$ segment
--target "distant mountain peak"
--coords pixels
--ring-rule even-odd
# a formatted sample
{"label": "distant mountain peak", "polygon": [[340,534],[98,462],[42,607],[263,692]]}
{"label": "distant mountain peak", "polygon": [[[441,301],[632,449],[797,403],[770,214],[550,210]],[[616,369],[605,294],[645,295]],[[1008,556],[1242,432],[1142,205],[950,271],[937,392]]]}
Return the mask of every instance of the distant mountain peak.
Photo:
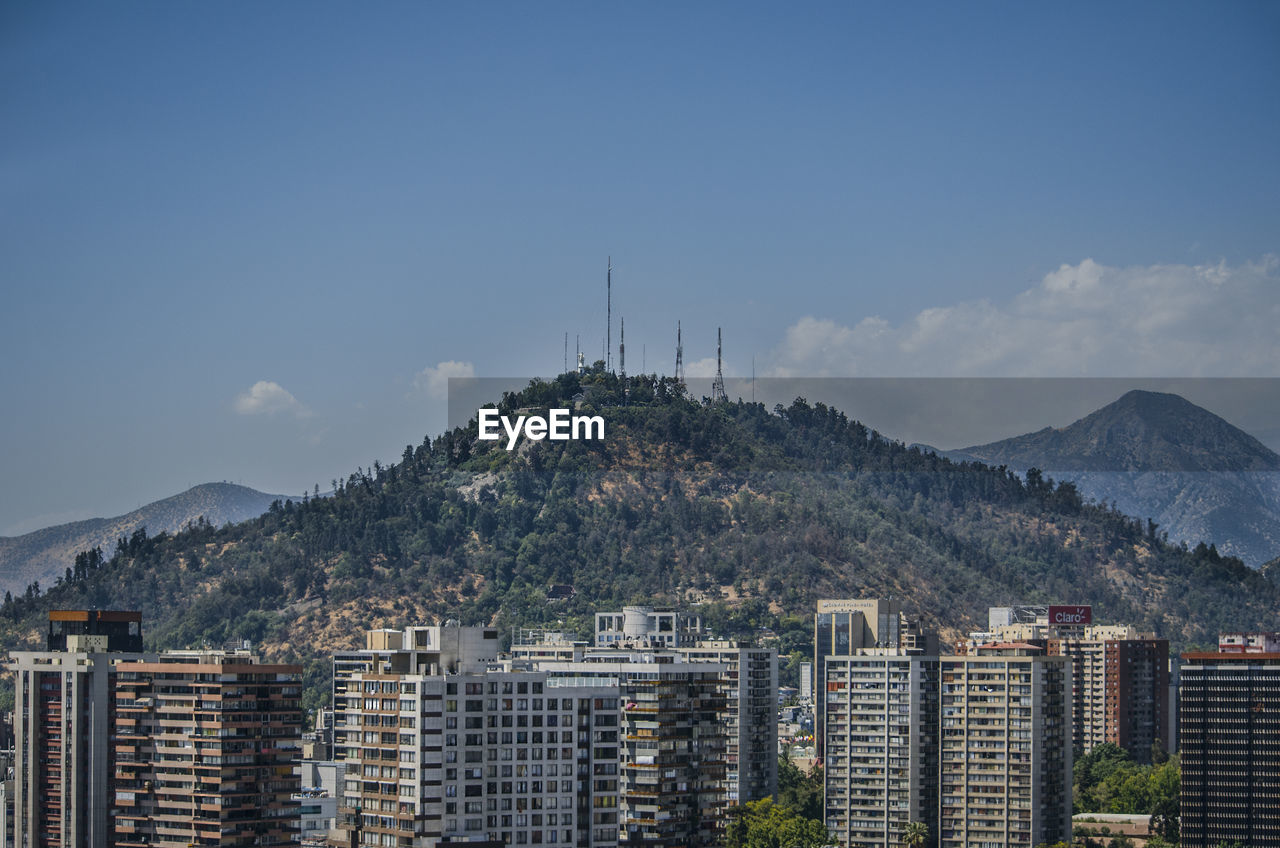
{"label": "distant mountain peak", "polygon": [[1038,467],[1062,471],[1280,471],[1280,456],[1253,437],[1213,413],[1176,394],[1132,389],[1114,401],[1064,428],[1050,428],[988,444],[960,449],[960,453],[1016,468]]}
{"label": "distant mountain peak", "polygon": [[1256,565],[1274,556],[1280,544],[1280,464],[1280,455],[1217,415],[1174,393],[1134,390],[1066,427],[1045,429],[1001,441],[944,453],[954,460],[975,460],[1023,471],[1033,466],[1076,484],[1082,494],[1134,516],[1154,519],[1171,538],[1194,544],[1202,540],[1216,543],[1220,549]]}
{"label": "distant mountain peak", "polygon": [[43,528],[15,537],[0,537],[0,593],[6,589],[19,591],[34,579],[47,586],[69,566],[78,552],[100,545],[109,556],[118,538],[144,526],[151,536],[163,532],[175,533],[202,517],[215,527],[246,520],[265,513],[272,501],[285,496],[266,494],[242,485],[225,482],[198,484],[181,493],[150,503],[123,515],[110,518],[95,518]]}

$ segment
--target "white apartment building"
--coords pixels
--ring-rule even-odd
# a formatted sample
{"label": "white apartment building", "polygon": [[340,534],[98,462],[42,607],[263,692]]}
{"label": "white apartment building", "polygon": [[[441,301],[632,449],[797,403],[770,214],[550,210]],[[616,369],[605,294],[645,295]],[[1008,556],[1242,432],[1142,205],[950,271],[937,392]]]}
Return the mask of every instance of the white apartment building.
{"label": "white apartment building", "polygon": [[504,670],[496,664],[497,634],[493,629],[446,626],[370,632],[366,650],[335,656],[335,755],[348,763],[338,826],[345,844],[413,848],[463,842],[603,848],[617,846],[618,691],[604,681],[578,685],[550,685],[544,673]]}

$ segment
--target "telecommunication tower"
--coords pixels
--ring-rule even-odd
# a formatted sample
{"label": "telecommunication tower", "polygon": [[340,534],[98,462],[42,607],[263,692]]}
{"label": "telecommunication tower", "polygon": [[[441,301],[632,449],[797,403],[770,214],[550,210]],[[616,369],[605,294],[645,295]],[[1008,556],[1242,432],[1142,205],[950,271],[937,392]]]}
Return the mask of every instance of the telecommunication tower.
{"label": "telecommunication tower", "polygon": [[608,258],[607,282],[607,318],[606,341],[606,370],[612,374],[611,324],[611,274],[612,268],[611,261],[611,257]]}
{"label": "telecommunication tower", "polygon": [[680,323],[678,320],[677,337],[677,344],[674,376],[676,380],[683,384],[684,380],[683,349]]}
{"label": "telecommunication tower", "polygon": [[717,369],[712,388],[712,402],[728,401],[725,389],[722,371],[722,358],[721,354],[722,344],[722,338],[721,329],[718,327],[717,336]]}

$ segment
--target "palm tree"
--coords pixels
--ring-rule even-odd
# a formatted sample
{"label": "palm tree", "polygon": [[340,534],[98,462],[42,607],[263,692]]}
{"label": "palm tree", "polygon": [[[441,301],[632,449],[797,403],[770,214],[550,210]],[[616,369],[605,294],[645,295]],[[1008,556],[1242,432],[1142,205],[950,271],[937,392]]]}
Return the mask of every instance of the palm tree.
{"label": "palm tree", "polygon": [[908,823],[903,827],[901,836],[903,844],[911,848],[923,848],[928,843],[929,837],[929,830],[927,824],[917,821],[913,821]]}

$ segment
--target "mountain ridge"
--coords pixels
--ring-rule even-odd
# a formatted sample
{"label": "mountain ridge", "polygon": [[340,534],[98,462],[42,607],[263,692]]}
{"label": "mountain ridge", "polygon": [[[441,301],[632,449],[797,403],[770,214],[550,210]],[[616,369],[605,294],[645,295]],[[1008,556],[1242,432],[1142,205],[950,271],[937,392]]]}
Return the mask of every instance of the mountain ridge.
{"label": "mountain ridge", "polygon": [[[983,625],[987,606],[1018,602],[1092,603],[1097,620],[1125,622],[1172,639],[1174,649],[1216,641],[1217,630],[1264,628],[1280,604],[1280,586],[1208,546],[1187,549],[1167,543],[1134,518],[1084,501],[1072,484],[1020,478],[1007,469],[956,463],[884,438],[832,408],[799,398],[788,407],[695,401],[676,380],[632,376],[624,396],[619,378],[596,369],[503,395],[500,412],[566,406],[585,394],[581,412],[606,416],[609,436],[601,441],[529,442],[514,452],[478,439],[475,421],[405,450],[399,462],[353,473],[328,497],[276,504],[257,519],[225,527],[197,526],[168,537],[134,536],[108,560],[86,562],[61,586],[11,599],[0,611],[0,634],[7,648],[38,642],[48,608],[139,608],[148,645],[161,649],[252,639],[267,657],[305,663],[309,706],[324,699],[332,652],[359,646],[364,629],[452,619],[495,626],[502,634],[526,626],[590,634],[594,612],[630,603],[693,604],[718,636],[753,639],[769,631],[791,674],[811,650],[813,602],[820,597],[897,596],[950,639]],[[574,596],[556,601],[549,588],[572,584]]]}
{"label": "mountain ridge", "polygon": [[218,482],[197,485],[183,492],[150,503],[122,515],[108,518],[92,518],[46,527],[16,536],[0,537],[0,591],[20,592],[35,580],[47,587],[64,574],[78,552],[100,546],[108,557],[119,538],[128,536],[143,526],[152,534],[176,533],[202,516],[211,524],[218,527],[257,516],[266,511],[272,501],[284,498],[237,484]]}
{"label": "mountain ridge", "polygon": [[1274,558],[1280,550],[1280,454],[1215,414],[1175,394],[1135,390],[1063,428],[1050,427],[995,442],[938,453],[956,461],[976,461],[1005,466],[1023,472],[1032,467],[1075,484],[1084,495],[1101,503],[1113,503],[1124,513],[1155,521],[1173,540],[1194,545],[1202,540],[1255,566]]}
{"label": "mountain ridge", "polygon": [[1158,471],[1181,472],[1210,471],[1280,471],[1280,455],[1221,417],[1175,394],[1132,389],[1111,403],[1062,428],[1045,427],[1032,433],[947,452],[1020,468],[1036,466],[1057,471]]}

